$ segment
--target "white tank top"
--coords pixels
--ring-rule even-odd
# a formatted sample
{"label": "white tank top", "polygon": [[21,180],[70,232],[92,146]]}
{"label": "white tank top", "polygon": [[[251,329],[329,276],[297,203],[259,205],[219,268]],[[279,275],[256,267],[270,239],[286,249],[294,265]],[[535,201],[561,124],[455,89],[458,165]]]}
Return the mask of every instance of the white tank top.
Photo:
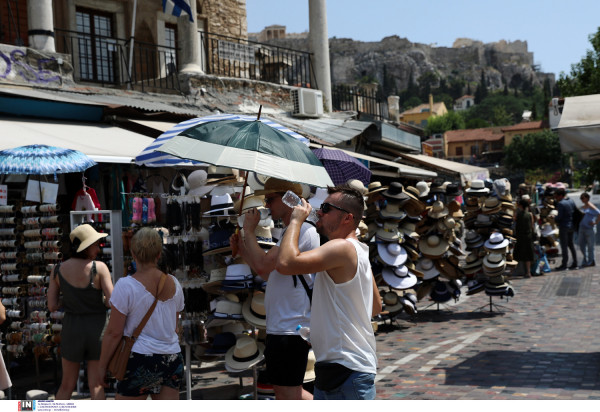
{"label": "white tank top", "polygon": [[312,315],[310,325],[311,342],[317,362],[335,362],[355,371],[375,374],[377,365],[375,337],[371,323],[373,300],[373,284],[371,266],[369,260],[368,246],[355,239],[346,239],[352,243],[356,250],[358,258],[357,271],[352,279],[344,283],[336,284],[325,271],[316,274],[312,303]]}

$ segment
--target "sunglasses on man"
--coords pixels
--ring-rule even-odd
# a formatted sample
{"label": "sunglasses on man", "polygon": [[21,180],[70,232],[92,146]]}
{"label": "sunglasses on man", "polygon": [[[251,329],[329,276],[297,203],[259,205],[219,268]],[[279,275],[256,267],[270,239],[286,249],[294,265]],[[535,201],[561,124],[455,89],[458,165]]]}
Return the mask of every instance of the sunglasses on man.
{"label": "sunglasses on man", "polygon": [[342,211],[346,213],[351,214],[352,213],[340,207],[327,202],[323,202],[320,207],[321,212],[324,214],[325,214],[329,213],[332,209],[336,209]]}

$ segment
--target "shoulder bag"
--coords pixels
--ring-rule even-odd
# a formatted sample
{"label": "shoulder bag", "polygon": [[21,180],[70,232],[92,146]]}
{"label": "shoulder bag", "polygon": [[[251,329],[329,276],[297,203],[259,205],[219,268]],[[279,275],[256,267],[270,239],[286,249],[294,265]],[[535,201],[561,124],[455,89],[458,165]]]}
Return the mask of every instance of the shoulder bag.
{"label": "shoulder bag", "polygon": [[166,275],[162,273],[155,300],[138,326],[134,331],[131,337],[127,336],[123,336],[116,348],[112,356],[108,366],[108,371],[118,380],[123,380],[124,377],[127,370],[127,364],[131,353],[132,347],[154,310],[158,301],[158,297],[162,290],[166,279]]}

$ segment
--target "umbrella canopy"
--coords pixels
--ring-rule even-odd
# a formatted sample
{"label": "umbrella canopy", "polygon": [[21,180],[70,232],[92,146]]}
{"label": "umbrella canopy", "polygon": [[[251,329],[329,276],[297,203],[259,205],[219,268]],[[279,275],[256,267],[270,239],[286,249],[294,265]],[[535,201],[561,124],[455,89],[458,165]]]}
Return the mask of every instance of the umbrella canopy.
{"label": "umbrella canopy", "polygon": [[561,117],[557,129],[560,141],[562,151],[566,153],[573,152],[579,152],[582,158],[597,158],[600,154],[600,112],[600,94],[589,95],[570,97],[566,97]]}
{"label": "umbrella canopy", "polygon": [[355,158],[348,154],[339,150],[335,150],[322,148],[312,149],[313,152],[321,161],[335,185],[342,184],[347,182],[352,179],[360,180],[363,184],[368,185],[370,182],[371,176],[371,172],[365,165]]}
{"label": "umbrella canopy", "polygon": [[[177,124],[157,138],[154,142],[147,147],[137,156],[135,160],[137,164],[151,167],[178,166],[205,166],[205,163],[178,157],[156,150],[164,143],[185,130],[204,123],[225,120],[239,120],[251,122],[256,120],[256,116],[229,114],[214,115],[191,119]],[[259,121],[292,137],[308,144],[308,139],[273,121],[262,117]]]}
{"label": "umbrella canopy", "polygon": [[[294,182],[323,187],[334,184],[322,164],[305,143],[285,132],[255,118],[247,116],[243,119],[234,119],[199,121],[190,127],[191,120],[176,126],[173,131],[170,130],[160,137],[161,143],[152,147],[153,152],[160,152],[183,159],[249,171]],[[144,157],[148,151],[149,147],[135,159],[144,165]]]}
{"label": "umbrella canopy", "polygon": [[35,145],[23,146],[0,151],[0,174],[34,174],[41,175],[65,173],[82,172],[97,164],[90,158],[81,152],[74,150],[51,146]]}

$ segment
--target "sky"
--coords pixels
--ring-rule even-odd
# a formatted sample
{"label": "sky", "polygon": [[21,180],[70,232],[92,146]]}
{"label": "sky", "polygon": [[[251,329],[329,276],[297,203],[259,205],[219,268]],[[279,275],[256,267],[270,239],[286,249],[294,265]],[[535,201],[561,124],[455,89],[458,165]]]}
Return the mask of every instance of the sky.
{"label": "sky", "polygon": [[[545,0],[431,0],[427,2],[398,0],[327,0],[327,25],[329,37],[346,38],[362,41],[378,41],[387,36],[396,35],[415,43],[434,44],[440,47],[451,47],[456,38],[469,38],[487,43],[503,40],[510,41],[520,40],[528,42],[528,51],[534,53],[534,63],[540,65],[543,72],[555,73],[557,80],[561,71],[570,74],[572,64],[579,62],[592,47],[588,39],[600,26],[600,0],[571,0],[567,1]],[[277,24],[286,26],[287,33],[299,33],[309,30],[308,0],[246,0],[247,10],[248,32],[259,32],[267,26]]]}

